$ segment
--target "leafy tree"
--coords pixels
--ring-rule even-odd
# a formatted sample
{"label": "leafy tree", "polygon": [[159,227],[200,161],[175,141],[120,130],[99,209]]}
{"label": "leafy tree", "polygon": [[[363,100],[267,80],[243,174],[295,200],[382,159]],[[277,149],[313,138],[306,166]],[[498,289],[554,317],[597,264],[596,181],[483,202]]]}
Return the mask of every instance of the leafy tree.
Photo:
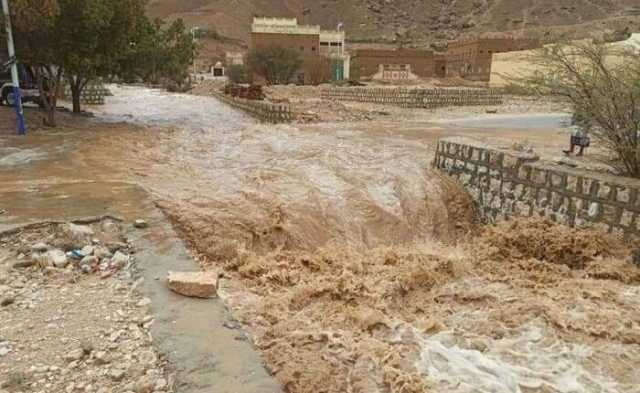
{"label": "leafy tree", "polygon": [[150,22],[144,13],[146,0],[13,0],[11,4],[16,45],[20,60],[33,66],[47,115],[44,123],[55,126],[55,111],[62,78],[66,78],[71,88],[74,113],[80,111],[80,98],[82,91],[89,81],[99,78],[133,75],[142,75],[144,80],[150,75],[157,75],[180,84],[188,77],[188,67],[192,62],[195,52],[194,41],[182,20],[177,20],[165,29],[160,22]]}
{"label": "leafy tree", "polygon": [[249,69],[244,65],[235,64],[229,66],[226,71],[228,79],[233,83],[236,84],[248,83],[252,83],[252,75]]}
{"label": "leafy tree", "polygon": [[580,120],[579,124],[587,124],[590,134],[608,153],[606,161],[621,173],[635,177],[640,177],[640,57],[633,51],[609,45],[589,43],[580,43],[566,44],[562,43],[539,49],[530,58],[533,67],[539,70],[531,75],[512,78],[517,85],[535,94],[561,96],[569,100],[573,106],[574,112]]}
{"label": "leafy tree", "polygon": [[57,35],[60,43],[59,60],[63,68],[72,93],[73,112],[81,112],[80,99],[83,89],[89,82],[98,78],[117,75],[121,72],[119,59],[123,56],[130,43],[130,31],[135,28],[135,24],[144,18],[144,2],[140,0],[58,0],[60,11],[57,20]]}
{"label": "leafy tree", "polygon": [[303,64],[303,60],[299,52],[293,49],[276,46],[269,47],[252,49],[247,56],[247,62],[250,70],[254,73],[264,78],[268,84],[288,84]]}
{"label": "leafy tree", "polygon": [[189,76],[188,69],[197,53],[197,47],[190,32],[182,20],[178,19],[168,26],[158,19],[153,22],[143,17],[132,32],[129,46],[121,60],[122,77],[128,81],[140,80],[153,83],[170,82],[181,87]]}

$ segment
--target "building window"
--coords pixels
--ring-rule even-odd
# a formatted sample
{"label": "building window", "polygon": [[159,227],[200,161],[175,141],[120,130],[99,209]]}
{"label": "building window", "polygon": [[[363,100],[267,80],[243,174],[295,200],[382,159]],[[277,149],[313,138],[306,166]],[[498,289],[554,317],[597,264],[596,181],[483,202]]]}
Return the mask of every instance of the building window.
{"label": "building window", "polygon": [[327,42],[322,42],[321,41],[320,46],[329,46],[329,43]]}
{"label": "building window", "polygon": [[335,47],[341,47],[342,45],[342,43],[340,42],[332,42],[330,45],[330,46]]}

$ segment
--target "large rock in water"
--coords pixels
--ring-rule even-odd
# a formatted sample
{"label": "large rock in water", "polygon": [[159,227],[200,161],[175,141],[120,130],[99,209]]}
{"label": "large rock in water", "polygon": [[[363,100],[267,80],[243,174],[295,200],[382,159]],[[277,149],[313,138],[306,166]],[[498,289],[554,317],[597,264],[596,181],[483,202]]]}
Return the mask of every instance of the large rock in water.
{"label": "large rock in water", "polygon": [[217,292],[218,282],[218,278],[219,276],[217,272],[169,272],[168,275],[167,281],[169,289],[179,294],[190,297],[203,298],[210,298],[215,296]]}

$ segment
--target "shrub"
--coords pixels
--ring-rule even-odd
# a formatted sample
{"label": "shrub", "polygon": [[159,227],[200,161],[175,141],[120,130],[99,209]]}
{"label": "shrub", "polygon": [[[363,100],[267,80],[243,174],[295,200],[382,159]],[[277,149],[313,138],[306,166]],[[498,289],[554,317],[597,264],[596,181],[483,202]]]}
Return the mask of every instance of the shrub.
{"label": "shrub", "polygon": [[563,96],[570,101],[574,111],[589,126],[589,133],[598,144],[609,152],[607,162],[621,173],[634,177],[640,177],[640,56],[632,50],[610,45],[580,42],[569,44],[562,43],[542,48],[530,57],[531,65],[540,71],[531,76],[511,78],[521,87],[535,94]]}
{"label": "shrub", "polygon": [[286,48],[275,46],[270,47],[254,49],[249,52],[247,59],[247,63],[250,71],[264,78],[268,84],[288,84],[301,66],[303,61],[300,53],[293,49]]}

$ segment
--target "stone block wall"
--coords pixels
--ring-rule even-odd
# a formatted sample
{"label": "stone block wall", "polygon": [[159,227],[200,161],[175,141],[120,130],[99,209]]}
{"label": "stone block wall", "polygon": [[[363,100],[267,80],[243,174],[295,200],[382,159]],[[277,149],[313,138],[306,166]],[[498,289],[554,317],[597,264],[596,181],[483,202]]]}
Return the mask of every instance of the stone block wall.
{"label": "stone block wall", "polygon": [[241,110],[254,117],[262,121],[272,123],[282,123],[291,122],[295,117],[288,104],[278,104],[262,101],[244,99],[242,98],[229,96],[215,91],[214,96],[223,102],[237,109]]}
{"label": "stone block wall", "polygon": [[[81,93],[80,101],[82,105],[105,105],[105,96],[112,96],[112,92],[101,83],[89,83]],[[62,90],[61,98],[67,100],[71,100],[72,96],[70,86],[67,84],[65,84]]]}
{"label": "stone block wall", "polygon": [[484,89],[416,89],[394,88],[332,88],[322,89],[321,93],[322,99],[328,100],[349,101],[381,104],[411,108],[433,108],[453,106],[480,106],[501,105],[504,97],[496,91]]}
{"label": "stone block wall", "polygon": [[450,138],[438,141],[434,166],[457,178],[473,196],[479,207],[485,221],[490,222],[515,216],[543,216],[568,225],[582,227],[597,226],[626,239],[640,239],[640,200],[639,196],[640,180],[626,178],[568,168],[562,168],[539,161],[525,154],[510,153],[491,148],[478,143],[460,138]]}

